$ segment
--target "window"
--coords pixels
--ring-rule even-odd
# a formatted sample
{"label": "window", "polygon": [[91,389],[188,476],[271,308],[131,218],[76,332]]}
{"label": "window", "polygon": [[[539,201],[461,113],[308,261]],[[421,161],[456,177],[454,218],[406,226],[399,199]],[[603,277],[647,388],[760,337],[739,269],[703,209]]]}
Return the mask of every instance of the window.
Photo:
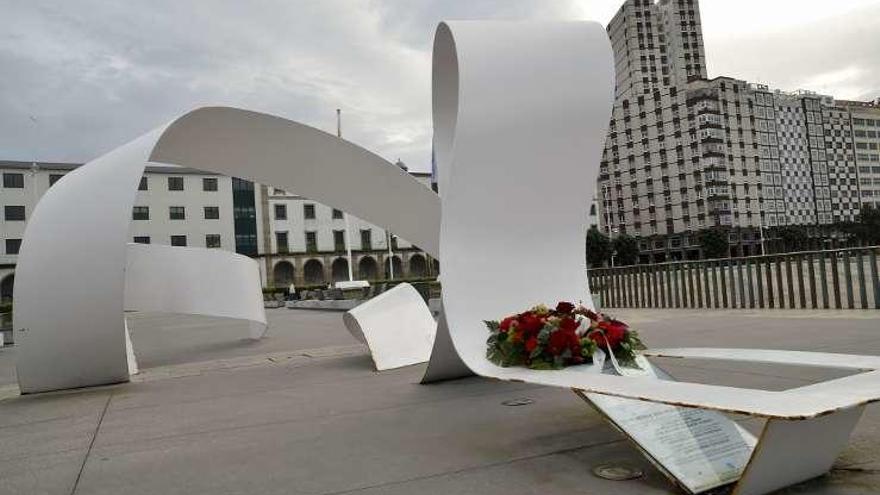
{"label": "window", "polygon": [[306,239],[306,248],[307,252],[317,252],[318,248],[317,245],[317,241],[316,232],[311,231],[305,233]]}
{"label": "window", "polygon": [[183,177],[168,177],[168,191],[184,191],[184,181]]}
{"label": "window", "polygon": [[308,220],[309,219],[314,219],[316,218],[315,211],[315,205],[313,204],[305,204],[304,207],[304,218]]}
{"label": "window", "polygon": [[218,191],[218,178],[202,178],[203,186],[203,191]]}
{"label": "window", "polygon": [[149,220],[149,206],[133,206],[132,219],[134,220]]}
{"label": "window", "polygon": [[204,206],[204,219],[210,219],[212,220],[220,218],[219,211],[219,207],[215,206]]}
{"label": "window", "polygon": [[287,220],[287,204],[274,204],[274,216],[276,220]]}
{"label": "window", "polygon": [[335,219],[342,219],[343,217],[343,213],[341,210],[337,209],[334,208],[332,211],[332,218]]}
{"label": "window", "polygon": [[372,250],[371,234],[371,230],[367,229],[360,230],[361,240],[361,249],[367,251]]}
{"label": "window", "polygon": [[344,231],[340,230],[333,230],[334,244],[334,249],[338,252],[346,250],[345,243],[345,238]]}
{"label": "window", "polygon": [[10,206],[8,205],[4,207],[4,215],[6,221],[25,221],[25,206]]}
{"label": "window", "polygon": [[205,243],[207,248],[221,248],[221,238],[220,234],[206,234],[205,239]]}
{"label": "window", "polygon": [[185,235],[172,235],[171,237],[170,235],[171,244],[172,246],[176,246],[183,247],[187,246],[187,240]]}
{"label": "window", "polygon": [[289,252],[288,232],[275,232],[276,242],[276,248],[278,253],[285,253]]}
{"label": "window", "polygon": [[6,254],[11,255],[17,255],[19,252],[21,244],[21,239],[6,239],[5,244]]}
{"label": "window", "polygon": [[148,181],[147,177],[143,176],[142,175],[139,185],[138,190],[143,191],[149,190],[148,189]]}
{"label": "window", "polygon": [[172,220],[185,220],[185,207],[181,206],[170,206],[169,209],[169,218]]}
{"label": "window", "polygon": [[145,244],[150,244],[150,237],[148,236],[136,236],[132,239],[134,243]]}
{"label": "window", "polygon": [[50,174],[49,177],[49,184],[50,188],[52,186],[65,175],[63,174]]}
{"label": "window", "polygon": [[20,173],[3,173],[3,188],[24,188],[24,175]]}

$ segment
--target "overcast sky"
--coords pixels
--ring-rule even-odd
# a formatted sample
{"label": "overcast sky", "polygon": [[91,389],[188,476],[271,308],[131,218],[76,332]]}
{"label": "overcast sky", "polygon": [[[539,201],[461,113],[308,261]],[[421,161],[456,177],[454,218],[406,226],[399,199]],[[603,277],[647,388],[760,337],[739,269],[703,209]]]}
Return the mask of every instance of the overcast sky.
{"label": "overcast sky", "polygon": [[[206,105],[233,105],[284,116],[335,133],[335,108],[343,109],[343,136],[391,160],[402,159],[414,170],[430,170],[430,48],[435,24],[444,19],[594,19],[606,24],[618,8],[621,0],[167,0],[0,1],[4,29],[0,33],[0,159],[87,161],[193,108]],[[872,99],[880,95],[880,0],[701,0],[701,8],[709,76],[727,75],[787,90],[804,88],[846,99]]]}

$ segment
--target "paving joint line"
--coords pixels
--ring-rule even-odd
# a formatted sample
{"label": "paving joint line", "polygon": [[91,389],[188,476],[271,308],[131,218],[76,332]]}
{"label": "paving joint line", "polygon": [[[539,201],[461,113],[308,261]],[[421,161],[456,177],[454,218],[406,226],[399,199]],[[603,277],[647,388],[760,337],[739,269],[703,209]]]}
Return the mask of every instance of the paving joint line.
{"label": "paving joint line", "polygon": [[81,465],[71,491],[71,495],[75,494],[77,490],[88,459],[92,450],[94,444],[106,413],[113,396],[113,391],[111,390],[108,395],[108,397],[100,415],[92,438],[86,451]]}

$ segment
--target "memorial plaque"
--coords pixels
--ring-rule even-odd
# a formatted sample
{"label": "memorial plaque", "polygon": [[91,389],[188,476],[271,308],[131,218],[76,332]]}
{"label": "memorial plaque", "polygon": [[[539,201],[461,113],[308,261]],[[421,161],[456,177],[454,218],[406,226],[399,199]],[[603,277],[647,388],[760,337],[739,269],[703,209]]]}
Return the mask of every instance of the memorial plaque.
{"label": "memorial plaque", "polygon": [[[737,481],[745,468],[756,443],[755,437],[736,423],[721,413],[700,409],[680,407],[597,394],[579,394],[590,402],[641,449],[657,467],[690,493],[699,493]],[[662,379],[671,379],[662,370],[656,369],[644,357],[639,357],[640,369],[622,367],[621,372],[627,376],[649,375]]]}

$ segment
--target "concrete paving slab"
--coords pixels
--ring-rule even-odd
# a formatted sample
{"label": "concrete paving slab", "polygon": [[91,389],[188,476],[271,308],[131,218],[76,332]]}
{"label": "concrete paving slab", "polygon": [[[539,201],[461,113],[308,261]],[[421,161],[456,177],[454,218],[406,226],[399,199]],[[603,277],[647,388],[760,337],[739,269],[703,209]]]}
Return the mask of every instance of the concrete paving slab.
{"label": "concrete paving slab", "polygon": [[[81,465],[84,470],[74,493],[419,493],[674,493],[674,488],[613,430],[569,391],[473,378],[429,386],[417,385],[423,365],[378,374],[372,371],[369,356],[348,336],[338,315],[280,309],[274,336],[259,346],[239,345],[236,326],[213,319],[139,315],[137,337],[151,365],[132,383],[88,390],[0,400],[0,493],[71,493]],[[741,311],[680,311],[628,310],[616,313],[634,325],[652,346],[695,346],[772,347],[841,352],[880,353],[880,312],[766,312],[768,317]],[[870,406],[831,475],[783,493],[880,493],[880,406]],[[662,365],[683,379],[781,390],[834,376],[827,370],[690,361],[686,364],[666,360]],[[612,460],[642,465],[646,478],[623,482],[602,481],[591,474],[592,467]],[[536,400],[529,406],[505,407],[500,402],[522,396]],[[738,418],[751,431],[760,432],[761,420]],[[171,348],[178,332],[187,351]]]}
{"label": "concrete paving slab", "polygon": [[82,449],[42,455],[36,455],[24,458],[0,461],[0,494],[53,495],[69,495],[72,491],[86,454],[86,449]]}
{"label": "concrete paving slab", "polygon": [[157,471],[163,473],[162,479],[149,482],[151,493],[215,492],[234,493],[324,493],[357,489],[406,479],[416,476],[426,476],[556,452],[619,439],[619,435],[607,427],[572,395],[559,390],[535,389],[528,393],[537,403],[526,407],[505,407],[500,402],[522,394],[498,389],[478,396],[461,396],[439,401],[399,407],[387,407],[278,421],[273,423],[180,435],[152,440],[121,441],[112,445],[96,444],[80,485],[89,493],[148,493],[137,488]]}

